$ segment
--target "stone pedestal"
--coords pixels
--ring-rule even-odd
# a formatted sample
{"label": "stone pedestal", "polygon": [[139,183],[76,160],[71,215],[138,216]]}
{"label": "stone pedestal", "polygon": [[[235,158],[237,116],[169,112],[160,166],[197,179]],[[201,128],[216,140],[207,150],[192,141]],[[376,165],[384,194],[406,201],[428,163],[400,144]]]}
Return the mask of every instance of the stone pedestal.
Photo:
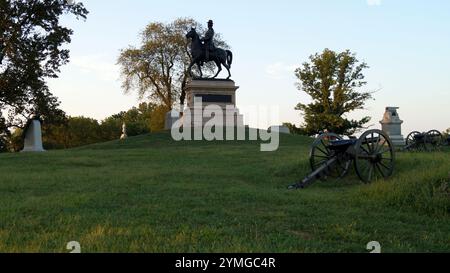
{"label": "stone pedestal", "polygon": [[43,152],[45,151],[43,147],[42,138],[41,122],[37,119],[34,119],[29,121],[24,131],[24,148],[21,152]]}
{"label": "stone pedestal", "polygon": [[236,92],[239,87],[235,85],[235,82],[231,80],[193,80],[187,84],[186,96],[187,100],[187,106],[184,111],[183,122],[183,126],[198,127],[204,127],[205,125],[209,125],[212,119],[221,120],[223,127],[244,127],[243,117],[236,107]]}
{"label": "stone pedestal", "polygon": [[405,144],[405,140],[403,135],[402,134],[402,126],[403,122],[400,118],[397,110],[400,108],[396,107],[387,107],[384,116],[383,120],[381,121],[380,122],[382,126],[382,130],[387,134],[388,134],[392,141],[395,146],[404,146]]}

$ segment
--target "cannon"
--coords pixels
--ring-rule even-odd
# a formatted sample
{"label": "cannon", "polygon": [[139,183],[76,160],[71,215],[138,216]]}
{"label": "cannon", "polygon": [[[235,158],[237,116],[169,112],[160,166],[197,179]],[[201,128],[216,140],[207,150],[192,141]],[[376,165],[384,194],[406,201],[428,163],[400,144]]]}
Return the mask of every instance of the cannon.
{"label": "cannon", "polygon": [[432,131],[422,133],[415,131],[409,134],[406,140],[406,145],[404,150],[409,151],[427,151],[429,152],[438,150],[444,143],[443,134],[437,130],[430,130]]}
{"label": "cannon", "polygon": [[393,175],[395,166],[395,149],[388,135],[382,131],[378,130],[369,130],[362,135],[359,139],[353,138],[345,140],[340,136],[332,133],[326,133],[319,136],[314,142],[311,148],[310,155],[310,162],[312,173],[300,182],[290,186],[289,189],[302,189],[310,185],[319,179],[325,179],[329,177],[338,178],[344,178],[349,172],[351,165],[353,165],[356,172],[361,181],[365,183],[369,183],[376,179],[381,178],[385,179]]}

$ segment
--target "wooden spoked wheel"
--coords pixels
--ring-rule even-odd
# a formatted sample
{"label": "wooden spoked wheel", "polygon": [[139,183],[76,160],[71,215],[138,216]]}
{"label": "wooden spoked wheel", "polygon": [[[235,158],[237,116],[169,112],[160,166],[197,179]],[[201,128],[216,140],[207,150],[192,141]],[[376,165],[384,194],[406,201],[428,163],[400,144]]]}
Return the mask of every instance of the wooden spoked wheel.
{"label": "wooden spoked wheel", "polygon": [[362,135],[355,146],[355,157],[354,161],[356,173],[364,183],[369,183],[380,178],[384,179],[392,176],[395,166],[395,154],[393,145],[390,139],[383,131],[377,130],[370,130]]}
{"label": "wooden spoked wheel", "polygon": [[328,177],[337,178],[341,178],[345,176],[348,172],[352,161],[345,157],[345,154],[336,154],[336,152],[329,148],[332,142],[335,141],[342,140],[341,136],[331,133],[326,133],[319,136],[315,141],[312,146],[310,153],[310,163],[312,171],[316,170],[322,166],[328,161],[336,157],[337,157],[337,161],[335,165],[329,168],[325,174],[321,177],[322,179]]}
{"label": "wooden spoked wheel", "polygon": [[408,150],[412,151],[417,150],[415,151],[425,150],[424,141],[424,139],[421,140],[423,141],[419,141],[419,139],[424,138],[423,133],[417,132],[419,131],[414,131],[407,136],[406,143]]}
{"label": "wooden spoked wheel", "polygon": [[443,142],[443,138],[442,133],[436,130],[430,130],[426,135],[425,142],[425,146],[427,151],[433,151],[437,150],[442,146]]}

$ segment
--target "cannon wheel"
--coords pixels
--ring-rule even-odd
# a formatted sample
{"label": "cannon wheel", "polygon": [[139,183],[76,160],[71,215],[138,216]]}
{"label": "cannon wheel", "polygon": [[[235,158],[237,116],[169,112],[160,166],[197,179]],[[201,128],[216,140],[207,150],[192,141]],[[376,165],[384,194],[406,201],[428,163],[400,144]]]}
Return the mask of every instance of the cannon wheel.
{"label": "cannon wheel", "polygon": [[385,179],[393,175],[395,164],[394,165],[395,159],[394,147],[390,139],[383,131],[377,130],[370,130],[362,135],[355,146],[355,158],[354,163],[357,174],[364,183],[369,183],[376,179],[381,178]]}
{"label": "cannon wheel", "polygon": [[[321,135],[316,139],[311,148],[310,155],[310,163],[312,171],[316,170],[327,162],[335,156],[335,153],[328,148],[331,141],[342,140],[341,136],[331,133],[326,133]],[[327,173],[321,178],[323,179],[329,176],[335,178],[341,178],[347,175],[351,164],[351,160],[343,157],[339,157],[337,163],[334,167],[329,169]]]}
{"label": "cannon wheel", "polygon": [[430,130],[426,135],[425,144],[427,152],[428,151],[438,150],[440,147],[441,145],[442,147],[443,138],[442,133],[437,130]]}
{"label": "cannon wheel", "polygon": [[415,132],[412,132],[407,136],[406,143],[408,150],[420,150],[421,147],[424,148],[423,145],[423,144],[417,142],[416,136],[421,135],[421,133],[417,131],[413,131]]}

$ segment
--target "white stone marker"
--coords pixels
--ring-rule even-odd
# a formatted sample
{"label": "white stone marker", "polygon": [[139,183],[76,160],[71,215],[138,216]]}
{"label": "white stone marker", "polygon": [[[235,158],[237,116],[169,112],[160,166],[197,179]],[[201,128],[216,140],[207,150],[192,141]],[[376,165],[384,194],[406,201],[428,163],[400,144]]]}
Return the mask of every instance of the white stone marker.
{"label": "white stone marker", "polygon": [[41,124],[40,120],[36,119],[33,119],[28,122],[24,132],[25,136],[24,141],[24,148],[21,152],[45,152],[42,141],[42,133]]}
{"label": "white stone marker", "polygon": [[405,144],[405,140],[403,135],[402,134],[402,126],[403,122],[400,118],[397,110],[400,109],[397,107],[387,107],[384,116],[383,120],[381,121],[380,122],[382,126],[382,130],[390,137],[392,141],[395,146],[404,146]]}
{"label": "white stone marker", "polygon": [[128,138],[126,125],[127,124],[123,123],[122,128],[122,133],[120,139],[120,140],[124,140]]}

